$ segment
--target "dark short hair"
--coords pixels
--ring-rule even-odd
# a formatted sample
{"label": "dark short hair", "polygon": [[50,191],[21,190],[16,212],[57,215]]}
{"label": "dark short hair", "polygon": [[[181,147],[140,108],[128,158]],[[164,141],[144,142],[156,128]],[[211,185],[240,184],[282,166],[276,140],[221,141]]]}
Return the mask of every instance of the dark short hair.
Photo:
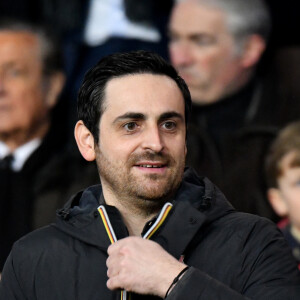
{"label": "dark short hair", "polygon": [[55,34],[49,28],[44,25],[40,24],[36,24],[22,20],[18,20],[10,18],[6,18],[0,20],[0,31],[23,32],[28,33],[34,35],[38,38],[39,45],[41,50],[43,69],[43,75],[46,76],[52,75],[58,72],[62,72],[64,68],[63,63],[62,53],[61,51],[60,42]]}
{"label": "dark short hair", "polygon": [[295,155],[290,163],[290,167],[300,167],[300,121],[296,121],[287,125],[287,126],[280,131],[277,137],[272,144],[266,159],[265,168],[267,180],[268,187],[278,187],[278,178],[283,175],[282,164],[282,160],[284,156],[292,152]]}
{"label": "dark short hair", "polygon": [[174,80],[179,88],[183,96],[185,104],[185,118],[187,123],[191,108],[191,97],[187,85],[174,68],[156,53],[141,50],[124,53],[116,53],[103,58],[92,68],[86,73],[82,84],[78,94],[77,108],[78,112],[78,119],[82,121],[92,134],[97,144],[99,140],[99,125],[101,116],[104,111],[104,107],[105,89],[107,84],[111,79],[121,77],[126,75],[143,74],[165,75]]}

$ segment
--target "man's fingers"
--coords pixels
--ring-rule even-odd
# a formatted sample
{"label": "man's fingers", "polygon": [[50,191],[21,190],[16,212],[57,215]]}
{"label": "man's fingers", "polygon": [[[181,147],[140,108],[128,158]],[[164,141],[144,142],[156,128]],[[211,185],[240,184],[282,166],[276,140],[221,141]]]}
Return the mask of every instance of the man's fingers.
{"label": "man's fingers", "polygon": [[122,286],[121,288],[120,283],[117,277],[118,276],[113,277],[108,279],[106,284],[107,284],[108,289],[113,290],[118,289],[122,289]]}
{"label": "man's fingers", "polygon": [[128,291],[132,290],[131,289],[130,281],[129,277],[131,277],[125,272],[119,271],[121,272],[117,274],[114,276],[108,278],[107,283],[106,282],[108,288],[111,290],[121,289],[125,289]]}
{"label": "man's fingers", "polygon": [[131,244],[131,241],[128,237],[127,239],[123,239],[118,241],[115,243],[110,245],[107,250],[108,255],[111,256],[117,254],[121,255],[126,252],[128,248]]}
{"label": "man's fingers", "polygon": [[107,274],[108,276],[107,287],[112,290],[119,289],[124,289],[128,291],[133,291],[140,294],[152,294],[160,296],[164,295],[173,278],[177,275],[182,268],[182,263],[179,262],[155,242],[136,237],[128,237],[116,242],[108,248],[108,254],[107,265],[108,269]]}
{"label": "man's fingers", "polygon": [[109,279],[108,279],[107,283],[107,287],[112,290],[116,289],[121,288],[118,277],[121,271],[120,269],[120,265],[116,259],[109,257],[107,258],[106,264],[108,269],[107,270],[107,275]]}
{"label": "man's fingers", "polygon": [[118,268],[113,266],[114,267],[108,267],[107,271],[107,275],[110,279],[111,278],[118,275],[119,271],[120,272]]}
{"label": "man's fingers", "polygon": [[108,255],[112,255],[113,253],[117,251],[118,247],[118,243],[113,243],[115,244],[111,244],[108,248],[107,251]]}
{"label": "man's fingers", "polygon": [[108,277],[112,277],[120,274],[121,273],[128,272],[128,270],[130,267],[131,261],[132,261],[129,256],[120,252],[122,252],[122,248],[120,248],[120,251],[115,251],[110,255],[108,257],[106,261],[107,269],[108,267],[107,273]]}
{"label": "man's fingers", "polygon": [[122,265],[120,257],[114,256],[109,256],[106,261],[107,269],[107,275],[109,278],[115,276],[119,274],[120,270]]}

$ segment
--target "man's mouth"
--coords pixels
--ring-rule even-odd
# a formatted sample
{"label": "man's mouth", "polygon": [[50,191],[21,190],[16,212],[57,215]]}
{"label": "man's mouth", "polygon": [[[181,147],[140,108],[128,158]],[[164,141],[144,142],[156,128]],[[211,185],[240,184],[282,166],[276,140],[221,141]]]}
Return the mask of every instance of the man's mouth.
{"label": "man's mouth", "polygon": [[157,174],[162,174],[167,170],[168,164],[164,162],[151,162],[147,161],[149,162],[138,162],[133,166],[138,169],[142,172]]}
{"label": "man's mouth", "polygon": [[167,170],[167,164],[157,163],[138,163],[134,165],[134,167],[144,174],[149,174],[164,175]]}
{"label": "man's mouth", "polygon": [[145,153],[141,154],[132,156],[130,160],[131,166],[135,169],[136,169],[145,174],[163,174],[172,166],[171,162],[172,162],[168,155],[166,154],[148,153]]}
{"label": "man's mouth", "polygon": [[149,168],[161,168],[165,166],[166,165],[153,165],[147,164],[143,164],[141,165],[137,165],[138,167]]}

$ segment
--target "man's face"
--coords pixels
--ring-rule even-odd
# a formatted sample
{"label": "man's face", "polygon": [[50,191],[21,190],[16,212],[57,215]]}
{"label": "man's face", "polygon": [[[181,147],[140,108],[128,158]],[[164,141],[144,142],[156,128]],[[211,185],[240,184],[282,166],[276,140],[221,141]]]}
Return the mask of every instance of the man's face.
{"label": "man's face", "polygon": [[300,167],[295,166],[291,166],[291,162],[295,159],[294,158],[295,153],[288,153],[282,160],[281,165],[282,171],[282,175],[278,179],[278,185],[282,201],[285,203],[286,209],[288,213],[288,216],[292,224],[294,224],[300,231]]}
{"label": "man's face", "polygon": [[240,76],[241,72],[240,57],[236,52],[232,35],[227,31],[225,15],[218,9],[202,6],[193,1],[183,3],[179,3],[173,10],[169,26],[170,36],[169,50],[172,63],[177,69],[188,85],[192,96],[193,102],[199,104],[209,104],[215,102],[232,93],[240,86]]}
{"label": "man's face", "polygon": [[45,121],[48,110],[47,104],[44,100],[43,92],[42,71],[42,63],[40,49],[38,42],[37,37],[29,33],[22,32],[0,31],[0,139],[5,141],[7,137],[12,135],[21,136],[26,140],[26,136],[31,136],[34,132],[39,130]]}
{"label": "man's face", "polygon": [[185,142],[186,132],[184,99],[179,89],[174,81],[166,76],[145,74],[129,75],[110,80],[106,86],[104,112],[100,120],[99,143],[96,149],[96,158],[104,193],[106,189],[118,198],[126,199],[142,199],[137,205],[149,207],[160,206],[163,201],[170,197],[180,184],[184,170],[186,149]]}

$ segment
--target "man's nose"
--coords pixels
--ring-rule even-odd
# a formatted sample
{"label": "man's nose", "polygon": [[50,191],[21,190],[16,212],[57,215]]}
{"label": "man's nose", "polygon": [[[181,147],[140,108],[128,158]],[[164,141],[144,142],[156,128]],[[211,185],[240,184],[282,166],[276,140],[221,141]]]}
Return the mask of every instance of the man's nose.
{"label": "man's nose", "polygon": [[172,45],[171,43],[170,50],[170,55],[172,63],[175,67],[184,66],[191,64],[192,60],[192,56],[190,48],[187,42],[177,42]]}
{"label": "man's nose", "polygon": [[158,126],[153,126],[149,128],[148,128],[144,131],[142,145],[143,149],[151,150],[157,153],[161,152],[163,150],[164,146],[162,136]]}

